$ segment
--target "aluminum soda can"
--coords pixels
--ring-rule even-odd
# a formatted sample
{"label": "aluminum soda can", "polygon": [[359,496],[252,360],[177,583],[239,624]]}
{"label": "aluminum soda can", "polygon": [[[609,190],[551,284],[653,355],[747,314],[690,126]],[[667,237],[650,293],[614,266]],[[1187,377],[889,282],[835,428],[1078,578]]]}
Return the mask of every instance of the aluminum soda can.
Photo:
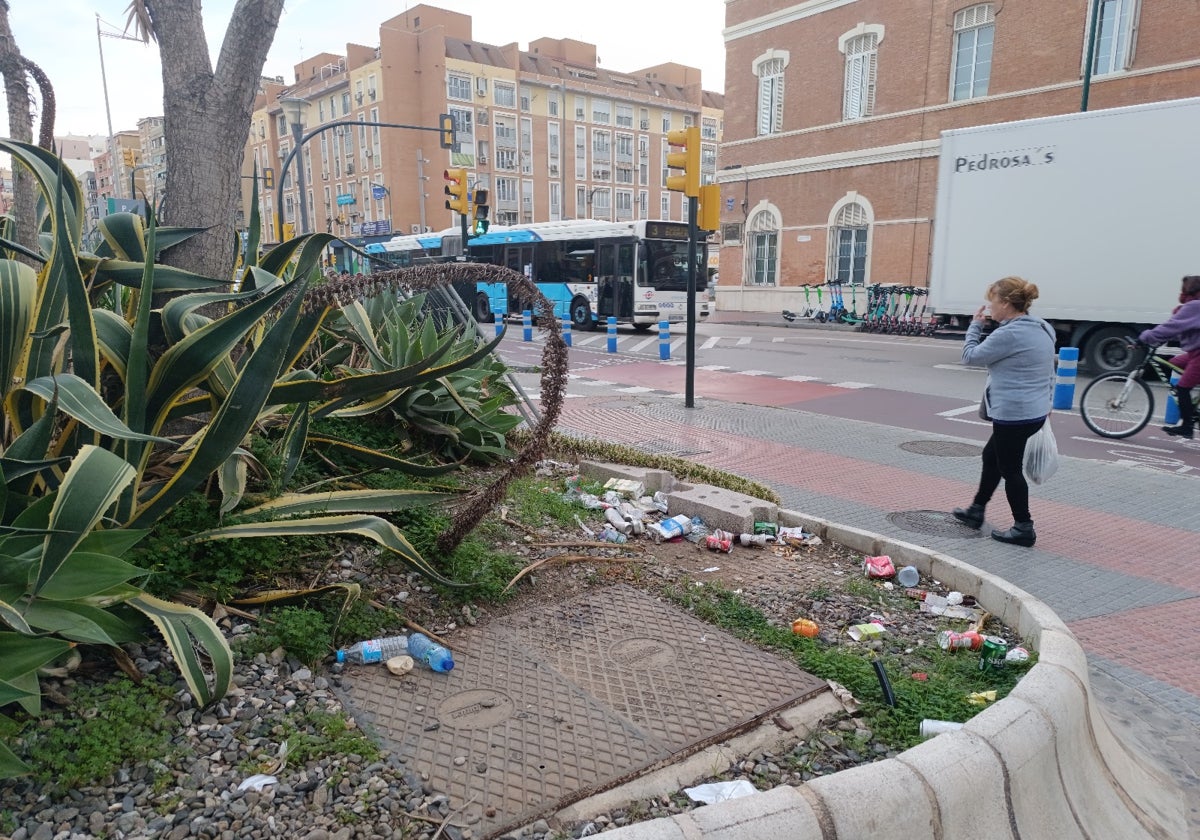
{"label": "aluminum soda can", "polygon": [[939,646],[944,650],[953,651],[961,649],[978,649],[982,648],[983,637],[973,631],[959,632],[946,630],[938,633],[937,640]]}
{"label": "aluminum soda can", "polygon": [[775,538],[778,533],[778,526],[774,523],[762,521],[756,521],[753,525],[752,534],[765,534]]}
{"label": "aluminum soda can", "polygon": [[963,723],[931,719],[924,719],[920,725],[920,733],[922,738],[929,738],[939,734],[958,730],[963,728]]}
{"label": "aluminum soda can", "polygon": [[982,637],[983,641],[980,650],[979,670],[987,671],[1004,666],[1008,645],[1002,638],[988,635]]}
{"label": "aluminum soda can", "polygon": [[727,532],[718,530],[714,533],[710,534],[705,537],[705,545],[708,549],[716,551],[731,552],[733,546],[732,539],[730,539]]}

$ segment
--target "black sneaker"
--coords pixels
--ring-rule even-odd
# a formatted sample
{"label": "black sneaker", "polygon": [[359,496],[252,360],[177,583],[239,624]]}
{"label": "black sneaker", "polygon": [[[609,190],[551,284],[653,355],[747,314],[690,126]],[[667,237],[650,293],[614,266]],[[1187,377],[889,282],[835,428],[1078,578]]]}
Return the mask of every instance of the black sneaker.
{"label": "black sneaker", "polygon": [[1187,439],[1194,439],[1194,430],[1192,425],[1180,425],[1174,426],[1165,426],[1161,429],[1170,436],[1178,436]]}

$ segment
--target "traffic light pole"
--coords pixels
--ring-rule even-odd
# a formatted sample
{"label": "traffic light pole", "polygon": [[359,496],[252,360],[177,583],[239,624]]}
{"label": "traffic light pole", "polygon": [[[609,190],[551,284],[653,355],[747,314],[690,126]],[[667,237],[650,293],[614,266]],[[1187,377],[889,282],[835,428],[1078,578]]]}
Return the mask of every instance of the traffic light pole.
{"label": "traffic light pole", "polygon": [[467,261],[467,256],[468,228],[469,223],[467,214],[459,213],[462,248],[462,254],[458,257],[458,261]]}
{"label": "traffic light pole", "polygon": [[697,287],[698,227],[697,223],[698,201],[697,197],[688,197],[688,258],[686,351],[685,374],[685,407],[690,408],[694,407],[695,341],[696,335],[696,293]]}

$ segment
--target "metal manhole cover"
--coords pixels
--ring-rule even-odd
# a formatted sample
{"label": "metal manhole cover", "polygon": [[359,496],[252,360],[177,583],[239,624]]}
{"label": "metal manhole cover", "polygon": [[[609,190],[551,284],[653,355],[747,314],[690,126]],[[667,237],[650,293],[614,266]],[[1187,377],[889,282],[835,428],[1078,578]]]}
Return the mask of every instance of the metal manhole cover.
{"label": "metal manhole cover", "polygon": [[383,737],[406,767],[428,776],[430,788],[448,797],[450,809],[459,811],[477,837],[493,837],[752,726],[781,710],[827,689],[825,683],[793,665],[629,587],[617,586],[493,621],[454,637],[456,666],[448,675],[417,671],[399,680],[377,665],[346,669],[342,692],[353,714]]}
{"label": "metal manhole cover", "polygon": [[978,445],[954,441],[926,440],[917,440],[900,444],[901,449],[915,454],[946,457],[977,457],[981,455],[982,447]]}
{"label": "metal manhole cover", "polygon": [[950,512],[927,510],[893,512],[885,518],[892,524],[909,531],[928,535],[964,538],[981,538],[982,530],[971,528],[955,520]]}

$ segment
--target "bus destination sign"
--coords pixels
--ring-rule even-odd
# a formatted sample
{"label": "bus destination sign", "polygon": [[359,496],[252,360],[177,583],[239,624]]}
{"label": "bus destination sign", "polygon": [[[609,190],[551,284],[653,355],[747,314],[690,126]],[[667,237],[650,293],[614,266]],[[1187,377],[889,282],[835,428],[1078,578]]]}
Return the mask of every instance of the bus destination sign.
{"label": "bus destination sign", "polygon": [[647,221],[646,226],[646,236],[649,239],[688,240],[688,224],[679,223]]}

